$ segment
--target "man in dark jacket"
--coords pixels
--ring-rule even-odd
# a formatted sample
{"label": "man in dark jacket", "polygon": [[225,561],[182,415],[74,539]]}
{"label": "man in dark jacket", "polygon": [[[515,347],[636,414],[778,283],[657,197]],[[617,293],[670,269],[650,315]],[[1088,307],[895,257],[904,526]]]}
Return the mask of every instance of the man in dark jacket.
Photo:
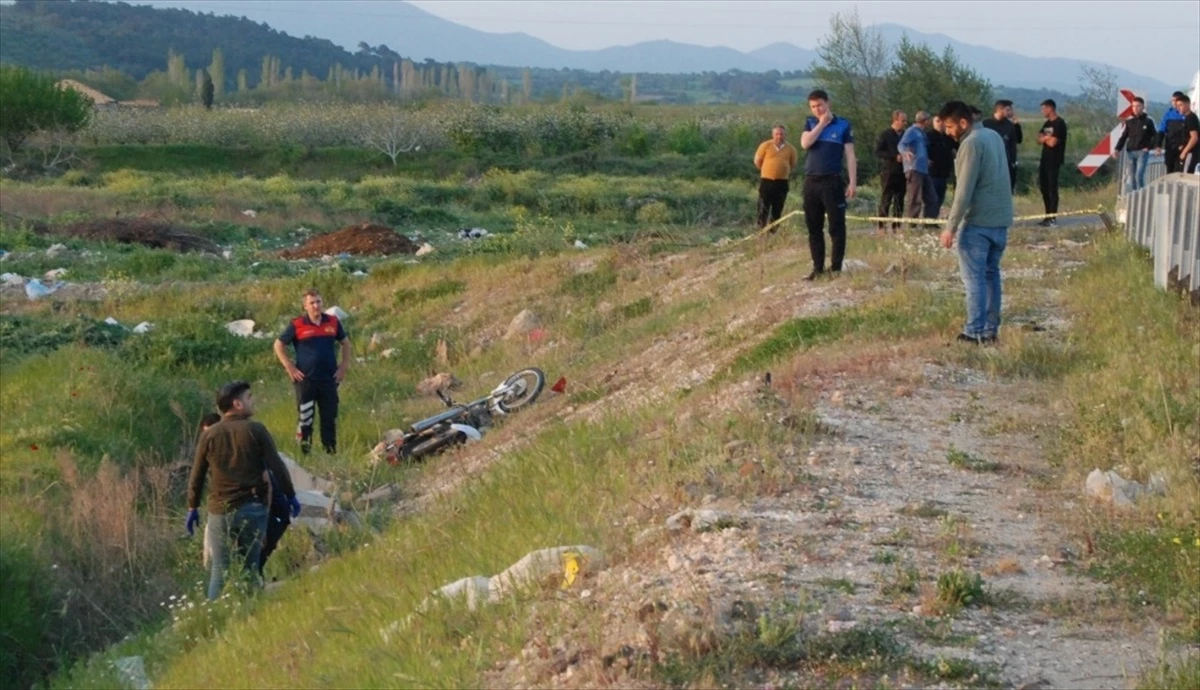
{"label": "man in dark jacket", "polygon": [[1157,135],[1154,121],[1145,113],[1144,98],[1135,97],[1132,106],[1133,116],[1125,120],[1122,133],[1115,146],[1112,155],[1115,159],[1123,149],[1127,161],[1125,173],[1124,192],[1128,193],[1142,188],[1145,183],[1145,172],[1150,150],[1156,145]]}
{"label": "man in dark jacket", "polygon": [[1158,127],[1158,139],[1157,152],[1164,155],[1164,162],[1167,174],[1180,172],[1183,167],[1179,154],[1188,138],[1185,128],[1184,117],[1180,108],[1180,98],[1184,96],[1183,92],[1177,91],[1172,94],[1171,101],[1172,107],[1167,109]]}
{"label": "man in dark jacket", "polygon": [[1017,146],[1023,142],[1022,128],[1013,112],[1013,105],[1011,100],[1002,99],[995,102],[993,117],[982,120],[982,126],[998,133],[1004,142],[1010,176],[1011,188],[1014,193],[1018,161]]}
{"label": "man in dark jacket", "polygon": [[953,173],[956,144],[950,137],[945,134],[945,125],[939,116],[933,116],[933,128],[927,132],[929,155],[929,177],[935,190],[937,208],[933,210],[935,214],[939,212],[945,200],[948,181]]}
{"label": "man in dark jacket", "polygon": [[[901,137],[907,125],[907,116],[903,111],[897,110],[892,113],[891,125],[878,136],[875,146],[875,155],[880,160],[881,194],[877,212],[878,217],[903,217],[904,198],[906,189],[906,181],[903,168],[903,159],[898,148]],[[879,231],[884,232],[886,227],[885,223],[879,222]],[[900,228],[900,223],[892,223],[892,230],[896,231]]]}
{"label": "man in dark jacket", "polygon": [[186,526],[190,536],[199,521],[199,502],[207,478],[211,477],[205,538],[206,549],[211,553],[211,567],[208,597],[212,601],[220,596],[226,572],[235,555],[244,575],[255,579],[259,571],[260,551],[267,525],[269,487],[265,472],[270,471],[278,481],[294,515],[298,515],[300,508],[288,471],[278,454],[272,437],[263,425],[250,419],[254,412],[254,399],[247,381],[235,381],[222,387],[217,396],[217,406],[222,415],[221,421],[204,431],[198,439],[188,486],[188,515]]}

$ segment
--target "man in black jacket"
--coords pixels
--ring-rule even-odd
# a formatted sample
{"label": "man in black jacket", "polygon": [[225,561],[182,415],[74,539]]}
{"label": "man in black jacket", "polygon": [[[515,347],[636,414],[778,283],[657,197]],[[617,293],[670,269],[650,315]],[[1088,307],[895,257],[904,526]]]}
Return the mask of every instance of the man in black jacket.
{"label": "man in black jacket", "polygon": [[1128,193],[1142,188],[1145,183],[1145,174],[1149,153],[1156,143],[1157,135],[1155,123],[1145,112],[1145,106],[1143,97],[1135,97],[1132,106],[1133,116],[1124,121],[1124,127],[1111,155],[1115,158],[1124,149],[1127,162],[1125,173],[1124,190]]}
{"label": "man in black jacket", "polygon": [[933,212],[935,218],[945,200],[948,180],[953,174],[956,147],[954,142],[944,131],[945,127],[940,117],[934,115],[933,122],[933,128],[927,132],[927,140],[929,160],[929,177],[933,185],[936,197],[937,211]]}
{"label": "man in black jacket", "polygon": [[[907,116],[903,111],[897,110],[892,113],[891,125],[880,134],[875,144],[875,155],[880,160],[881,194],[877,212],[878,217],[888,217],[890,206],[893,211],[889,214],[895,218],[902,218],[906,184],[901,155],[898,149],[900,139],[907,125]],[[885,232],[885,223],[879,222],[879,233]],[[897,222],[892,224],[892,231],[897,231],[901,225]]]}
{"label": "man in black jacket", "polygon": [[1004,141],[1012,190],[1015,194],[1016,171],[1018,163],[1017,146],[1023,142],[1022,128],[1013,112],[1013,105],[1011,100],[1002,99],[995,102],[993,116],[982,121],[984,127],[997,132]]}

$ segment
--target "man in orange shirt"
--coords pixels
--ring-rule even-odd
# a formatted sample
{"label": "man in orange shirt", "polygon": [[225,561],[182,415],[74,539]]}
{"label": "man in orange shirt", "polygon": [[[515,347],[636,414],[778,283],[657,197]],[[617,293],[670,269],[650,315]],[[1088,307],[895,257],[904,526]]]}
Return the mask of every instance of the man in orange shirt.
{"label": "man in orange shirt", "polygon": [[782,124],[778,124],[773,127],[771,140],[765,141],[758,147],[754,159],[755,166],[760,170],[760,176],[757,227],[762,228],[780,218],[789,189],[789,179],[797,164],[798,154],[795,148],[785,140],[786,130]]}

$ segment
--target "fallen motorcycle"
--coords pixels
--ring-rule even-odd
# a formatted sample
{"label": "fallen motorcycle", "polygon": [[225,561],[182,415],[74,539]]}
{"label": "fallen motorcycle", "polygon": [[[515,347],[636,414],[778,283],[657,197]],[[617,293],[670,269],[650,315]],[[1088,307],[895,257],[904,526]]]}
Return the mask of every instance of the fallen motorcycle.
{"label": "fallen motorcycle", "polygon": [[527,368],[513,374],[486,396],[467,403],[456,403],[441,389],[436,394],[446,405],[448,410],[415,423],[400,437],[384,444],[384,456],[390,465],[431,455],[453,445],[482,438],[481,429],[491,425],[494,417],[502,416],[526,407],[535,401],[545,386],[545,375],[539,368]]}

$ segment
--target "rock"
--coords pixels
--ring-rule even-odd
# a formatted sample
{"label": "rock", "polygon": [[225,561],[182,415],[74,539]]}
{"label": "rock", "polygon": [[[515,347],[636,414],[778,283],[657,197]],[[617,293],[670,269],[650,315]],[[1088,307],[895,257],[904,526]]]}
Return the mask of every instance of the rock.
{"label": "rock", "polygon": [[585,243],[577,239],[574,243],[574,248],[581,250],[585,250],[589,247]]}
{"label": "rock", "polygon": [[509,341],[518,339],[522,339],[533,330],[541,326],[541,321],[538,316],[528,309],[524,309],[513,318],[508,327],[504,336],[504,339]]}
{"label": "rock", "polygon": [[854,272],[870,270],[870,266],[864,261],[857,259],[846,259],[843,263],[843,272]]}
{"label": "rock", "polygon": [[1090,472],[1085,482],[1085,494],[1091,498],[1123,508],[1132,507],[1135,501],[1145,494],[1149,493],[1164,494],[1166,489],[1165,481],[1159,474],[1152,478],[1150,483],[1152,490],[1138,482],[1124,479],[1115,471],[1102,471],[1097,468]]}
{"label": "rock", "polygon": [[400,492],[399,487],[394,484],[388,484],[379,487],[368,493],[363,495],[361,499],[369,502],[378,501],[387,501],[392,500],[398,496]]}
{"label": "rock", "polygon": [[489,588],[490,578],[482,576],[465,577],[440,588],[434,594],[450,599],[465,599],[468,609],[474,610],[480,605],[488,602],[491,598],[491,593]]}
{"label": "rock", "polygon": [[723,517],[718,511],[707,509],[695,511],[692,521],[692,528],[698,532],[703,532],[712,530],[717,528],[721,522]]}
{"label": "rock", "polygon": [[251,337],[254,331],[255,321],[248,319],[242,319],[229,322],[224,326],[230,333],[241,337]]}
{"label": "rock", "polygon": [[46,255],[51,258],[56,256],[67,250],[67,247],[63,244],[59,243],[55,243],[49,247],[46,251]]}
{"label": "rock", "polygon": [[839,405],[839,406],[844,404],[844,394],[840,391],[834,391],[830,396],[830,403],[834,405]]}
{"label": "rock", "polygon": [[347,320],[349,314],[338,306],[335,305],[328,308],[324,311],[325,314],[334,316],[341,321]]}
{"label": "rock", "polygon": [[415,256],[419,257],[428,255],[434,253],[436,250],[432,245],[426,242],[421,245],[415,253]]}
{"label": "rock", "polygon": [[699,657],[712,651],[717,645],[717,634],[711,627],[702,612],[692,606],[679,606],[667,612],[659,625],[658,630],[662,646],[669,650],[677,650],[693,657]]}
{"label": "rock", "polygon": [[143,657],[139,656],[119,657],[112,662],[117,671],[122,687],[131,690],[151,690],[152,686],[146,674]]}
{"label": "rock", "polygon": [[604,568],[604,558],[600,551],[592,547],[584,545],[554,547],[535,551],[529,553],[504,571],[491,579],[490,587],[494,597],[506,594],[518,588],[535,585],[550,579],[562,581],[566,564],[572,558],[578,566],[577,578]]}
{"label": "rock", "polygon": [[448,372],[441,372],[424,380],[417,384],[416,389],[419,394],[431,396],[435,395],[438,390],[450,390],[461,386],[461,382]]}
{"label": "rock", "polygon": [[890,263],[886,268],[883,275],[888,276],[895,274],[900,272],[900,268],[898,264],[894,263]]}

